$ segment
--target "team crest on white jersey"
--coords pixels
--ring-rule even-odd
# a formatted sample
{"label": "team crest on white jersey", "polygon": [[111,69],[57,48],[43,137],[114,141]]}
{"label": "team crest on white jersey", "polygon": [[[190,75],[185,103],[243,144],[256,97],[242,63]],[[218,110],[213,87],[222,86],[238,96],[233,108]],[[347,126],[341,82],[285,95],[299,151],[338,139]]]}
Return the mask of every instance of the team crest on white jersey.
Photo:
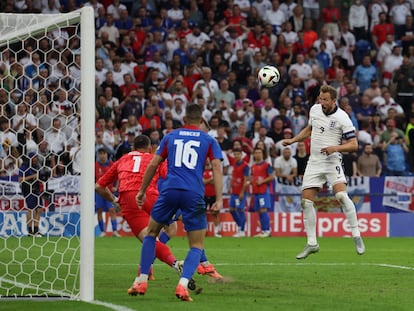
{"label": "team crest on white jersey", "polygon": [[335,120],[331,120],[329,126],[331,129],[336,127],[336,121]]}

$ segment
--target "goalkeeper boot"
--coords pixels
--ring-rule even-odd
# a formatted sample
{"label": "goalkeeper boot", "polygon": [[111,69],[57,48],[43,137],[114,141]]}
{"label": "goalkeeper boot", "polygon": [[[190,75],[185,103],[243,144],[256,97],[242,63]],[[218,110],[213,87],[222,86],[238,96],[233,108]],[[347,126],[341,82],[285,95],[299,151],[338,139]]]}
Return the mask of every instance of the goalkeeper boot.
{"label": "goalkeeper boot", "polygon": [[[183,270],[184,262],[185,261],[178,261],[178,260],[174,262],[173,267],[176,270],[179,275],[180,277]],[[196,288],[196,283],[194,279],[192,277],[189,281],[188,285],[188,289],[192,290],[193,292]]]}
{"label": "goalkeeper boot", "polygon": [[182,300],[182,301],[186,301],[191,302],[193,301],[191,297],[190,298],[189,293],[187,289],[188,288],[186,288],[180,284],[178,284],[176,288],[176,297]]}
{"label": "goalkeeper boot", "polygon": [[131,288],[128,289],[128,294],[132,296],[140,295],[144,295],[146,292],[148,283],[146,282],[134,282]]}
{"label": "goalkeeper boot", "polygon": [[303,251],[296,256],[296,259],[303,259],[307,258],[310,254],[317,253],[319,250],[319,245],[317,244],[312,246],[312,245],[307,244],[304,248]]}
{"label": "goalkeeper boot", "polygon": [[212,278],[217,279],[222,279],[222,277],[215,269],[212,263],[206,264],[208,265],[199,264],[197,268],[197,273],[201,275],[206,275]]}
{"label": "goalkeeper boot", "polygon": [[355,245],[356,251],[358,255],[361,255],[365,253],[365,246],[363,241],[361,237],[355,237],[353,238]]}

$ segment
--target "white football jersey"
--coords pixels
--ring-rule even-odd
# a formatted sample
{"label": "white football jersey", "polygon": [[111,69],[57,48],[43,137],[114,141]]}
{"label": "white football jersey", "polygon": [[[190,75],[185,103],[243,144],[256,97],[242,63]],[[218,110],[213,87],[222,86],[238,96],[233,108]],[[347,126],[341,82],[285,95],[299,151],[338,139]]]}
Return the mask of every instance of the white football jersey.
{"label": "white football jersey", "polygon": [[320,104],[316,104],[310,109],[309,123],[312,127],[311,140],[311,150],[310,161],[322,161],[342,159],[341,153],[335,152],[328,156],[320,152],[322,148],[330,146],[341,145],[342,139],[348,140],[348,139],[356,137],[355,133],[355,129],[347,113],[338,107],[335,112],[329,115],[325,115]]}

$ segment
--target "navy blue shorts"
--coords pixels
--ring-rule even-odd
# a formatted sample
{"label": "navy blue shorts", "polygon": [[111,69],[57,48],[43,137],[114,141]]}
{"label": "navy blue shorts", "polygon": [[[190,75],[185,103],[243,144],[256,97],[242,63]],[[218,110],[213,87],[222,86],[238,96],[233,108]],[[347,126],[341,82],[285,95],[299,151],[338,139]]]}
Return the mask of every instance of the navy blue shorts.
{"label": "navy blue shorts", "polygon": [[231,194],[230,198],[229,205],[230,208],[241,209],[245,209],[246,203],[246,195],[244,195],[242,200],[239,199],[239,195]]}
{"label": "navy blue shorts", "polygon": [[111,207],[112,209],[113,205],[110,201],[106,200],[101,196],[99,194],[95,193],[95,211],[98,209],[102,209],[103,211],[108,212]]}
{"label": "navy blue shorts", "polygon": [[254,211],[259,211],[257,210],[265,208],[270,209],[271,207],[271,198],[270,194],[255,194],[254,197]]}
{"label": "navy blue shorts", "polygon": [[180,189],[166,189],[161,192],[151,212],[151,217],[157,222],[161,224],[170,224],[172,219],[179,209],[181,210],[184,227],[185,231],[191,231],[207,229],[206,206],[203,196],[200,195],[194,192]]}

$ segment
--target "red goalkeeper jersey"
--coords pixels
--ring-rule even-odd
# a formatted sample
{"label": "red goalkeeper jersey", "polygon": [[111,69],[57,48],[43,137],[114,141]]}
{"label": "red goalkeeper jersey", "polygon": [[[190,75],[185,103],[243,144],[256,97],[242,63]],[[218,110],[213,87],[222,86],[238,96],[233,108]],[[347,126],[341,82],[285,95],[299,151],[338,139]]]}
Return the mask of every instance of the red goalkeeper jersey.
{"label": "red goalkeeper jersey", "polygon": [[[113,164],[110,168],[97,182],[100,186],[105,187],[110,185],[117,180],[119,181],[119,192],[132,191],[139,191],[141,186],[146,169],[153,157],[153,154],[149,153],[144,153],[137,151],[133,151],[126,154]],[[158,192],[157,186],[158,174],[156,174],[152,180],[150,186],[148,187],[147,192]]]}

